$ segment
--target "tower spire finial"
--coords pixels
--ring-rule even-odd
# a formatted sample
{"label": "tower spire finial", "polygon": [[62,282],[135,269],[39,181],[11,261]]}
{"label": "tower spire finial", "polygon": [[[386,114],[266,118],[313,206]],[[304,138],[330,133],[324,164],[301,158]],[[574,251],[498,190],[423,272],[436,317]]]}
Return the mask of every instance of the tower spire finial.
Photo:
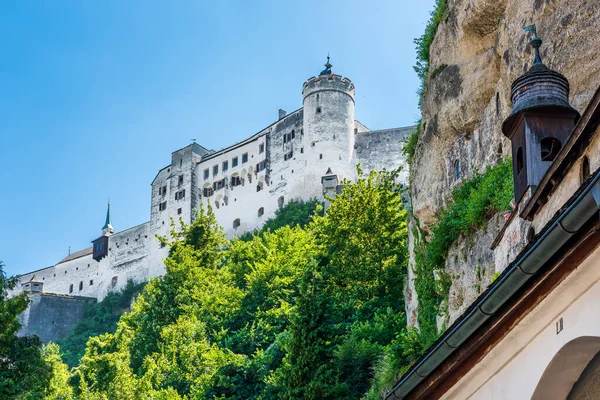
{"label": "tower spire finial", "polygon": [[330,62],[330,56],[328,52],[327,58],[327,62],[325,65],[326,68],[319,74],[322,75],[330,75],[332,74],[332,70],[331,69],[332,65]]}
{"label": "tower spire finial", "polygon": [[529,32],[533,32],[534,37],[532,39],[530,43],[534,49],[535,54],[534,61],[533,65],[543,64],[541,58],[540,54],[539,49],[542,43],[542,39],[537,35],[536,25],[532,24],[524,28],[525,31]]}
{"label": "tower spire finial", "polygon": [[102,233],[105,234],[110,233],[110,234],[114,233],[114,229],[111,222],[110,207],[110,198],[108,201],[107,211],[106,216],[105,223],[102,229]]}

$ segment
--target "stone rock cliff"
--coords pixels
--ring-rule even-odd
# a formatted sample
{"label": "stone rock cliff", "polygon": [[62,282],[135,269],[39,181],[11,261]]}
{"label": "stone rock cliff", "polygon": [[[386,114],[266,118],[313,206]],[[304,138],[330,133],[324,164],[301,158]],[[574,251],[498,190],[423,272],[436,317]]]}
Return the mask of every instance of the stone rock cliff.
{"label": "stone rock cliff", "polygon": [[[581,112],[600,83],[600,2],[596,0],[448,0],[448,8],[444,19],[439,26],[430,50],[430,75],[422,107],[422,127],[411,171],[411,195],[414,215],[425,229],[434,222],[453,187],[472,174],[510,154],[510,143],[501,133],[501,123],[511,112],[510,91],[513,80],[526,71],[533,62],[532,48],[529,43],[530,35],[523,31],[523,27],[536,23],[538,34],[543,40],[541,57],[547,66],[565,75],[570,81],[570,101],[572,106]],[[452,323],[490,282],[495,270],[495,254],[489,247],[502,226],[501,217],[493,217],[484,231],[459,241],[450,252],[445,268],[452,278],[446,323]],[[411,326],[416,322],[415,308],[417,303],[412,281],[407,286],[407,313]],[[456,176],[457,164],[460,171],[460,180]]]}

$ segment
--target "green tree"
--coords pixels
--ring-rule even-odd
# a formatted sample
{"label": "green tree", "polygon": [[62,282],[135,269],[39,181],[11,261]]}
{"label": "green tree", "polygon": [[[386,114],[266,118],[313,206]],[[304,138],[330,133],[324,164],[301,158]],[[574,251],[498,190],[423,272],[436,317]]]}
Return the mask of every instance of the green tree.
{"label": "green tree", "polygon": [[9,293],[18,283],[16,279],[6,277],[3,268],[4,264],[0,261],[0,399],[37,399],[41,398],[50,378],[50,369],[43,360],[40,349],[41,343],[38,336],[18,337],[17,333],[20,327],[18,315],[26,309],[28,304],[28,297],[23,293],[9,298]]}
{"label": "green tree", "polygon": [[50,343],[42,348],[42,352],[43,360],[50,369],[51,373],[51,377],[48,385],[45,390],[44,395],[44,400],[71,400],[73,397],[72,389],[69,385],[70,374],[67,366],[62,360],[60,352],[60,347],[54,343]]}

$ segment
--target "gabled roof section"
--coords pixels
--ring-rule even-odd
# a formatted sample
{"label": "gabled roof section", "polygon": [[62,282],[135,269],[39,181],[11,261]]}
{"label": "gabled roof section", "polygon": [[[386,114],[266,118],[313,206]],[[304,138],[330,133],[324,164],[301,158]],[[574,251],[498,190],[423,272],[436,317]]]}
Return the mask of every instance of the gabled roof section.
{"label": "gabled roof section", "polygon": [[70,254],[59,262],[57,265],[66,262],[71,261],[88,255],[92,255],[93,250],[92,246],[88,248],[84,249]]}

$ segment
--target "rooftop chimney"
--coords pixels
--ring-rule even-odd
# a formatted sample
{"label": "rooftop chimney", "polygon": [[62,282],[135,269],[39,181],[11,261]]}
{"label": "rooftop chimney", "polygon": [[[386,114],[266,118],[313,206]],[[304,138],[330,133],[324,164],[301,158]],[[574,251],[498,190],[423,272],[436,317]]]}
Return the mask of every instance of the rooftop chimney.
{"label": "rooftop chimney", "polygon": [[278,112],[279,120],[280,120],[285,117],[287,113],[286,112],[285,110],[281,109],[280,108]]}

